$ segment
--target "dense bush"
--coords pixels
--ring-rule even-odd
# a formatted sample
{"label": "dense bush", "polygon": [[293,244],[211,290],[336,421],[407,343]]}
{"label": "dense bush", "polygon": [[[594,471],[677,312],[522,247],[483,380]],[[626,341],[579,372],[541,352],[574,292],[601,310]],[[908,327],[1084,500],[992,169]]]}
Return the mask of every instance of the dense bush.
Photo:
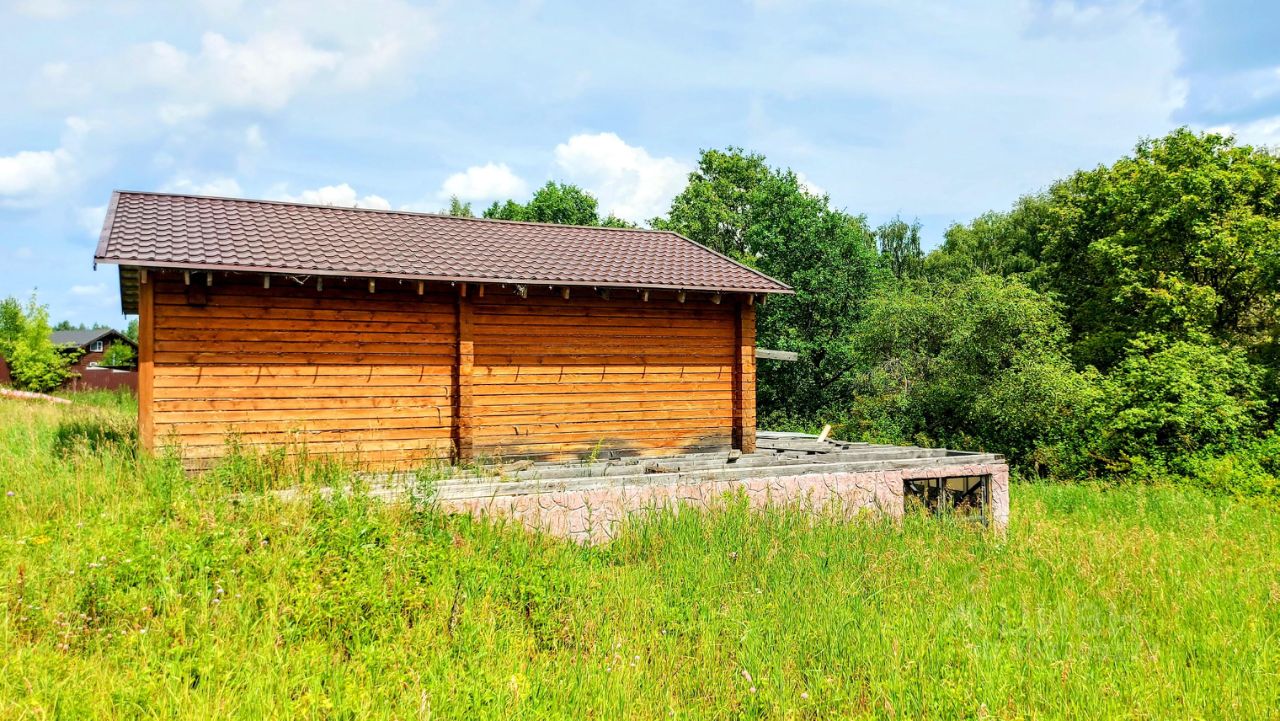
{"label": "dense bush", "polygon": [[1084,425],[1097,402],[1095,373],[1074,371],[1064,353],[1066,330],[1052,301],[1015,280],[979,274],[964,282],[924,282],[894,286],[869,301],[865,320],[858,328],[854,338],[861,365],[866,369],[851,400],[851,412],[842,431],[847,435],[984,449],[1008,454],[1016,462],[1044,466],[1053,462],[1057,446]]}
{"label": "dense bush", "polygon": [[1145,339],[1134,342],[1128,355],[1102,382],[1103,405],[1096,429],[1088,438],[1097,450],[1097,456],[1121,470],[1133,459],[1139,458],[1183,471],[1189,459],[1209,454],[1230,452],[1248,443],[1256,434],[1267,405],[1260,398],[1261,369],[1250,363],[1242,349],[1180,341],[1165,345]]}
{"label": "dense bush", "polygon": [[38,392],[46,392],[57,388],[74,374],[71,367],[75,359],[72,354],[59,350],[52,342],[47,307],[38,304],[33,296],[25,306],[12,297],[0,301],[0,356],[7,361],[13,385],[20,389]]}
{"label": "dense bush", "polygon": [[1267,499],[1280,502],[1280,435],[1273,431],[1267,435],[1222,456],[1192,460],[1188,479],[1203,487],[1236,495]]}

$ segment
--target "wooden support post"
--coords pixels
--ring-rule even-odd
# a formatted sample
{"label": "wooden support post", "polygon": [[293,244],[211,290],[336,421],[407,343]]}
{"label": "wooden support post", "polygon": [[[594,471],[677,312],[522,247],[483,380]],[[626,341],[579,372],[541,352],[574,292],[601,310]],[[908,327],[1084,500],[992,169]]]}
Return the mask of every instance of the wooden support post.
{"label": "wooden support post", "polygon": [[733,378],[733,421],[732,438],[733,446],[745,453],[753,453],[756,448],[756,412],[755,339],[756,331],[754,305],[739,302],[735,322],[735,358]]}
{"label": "wooden support post", "polygon": [[459,297],[466,298],[468,294],[468,287],[467,283],[460,283],[459,286]]}
{"label": "wooden support post", "polygon": [[190,275],[191,277],[190,271],[183,271],[184,284],[190,286]]}
{"label": "wooden support post", "polygon": [[422,281],[418,281],[417,286],[417,294],[420,296],[424,295],[425,289],[425,283]]}
{"label": "wooden support post", "polygon": [[270,276],[264,274],[263,279],[263,289],[270,289]]}
{"label": "wooden support post", "polygon": [[485,287],[482,283],[477,288],[477,298],[484,298]]}
{"label": "wooden support post", "polygon": [[474,356],[472,302],[461,292],[456,299],[456,323],[457,343],[456,356],[453,371],[453,405],[452,441],[454,448],[454,463],[463,463],[473,458],[472,396],[472,381],[474,366]]}
{"label": "wooden support post", "polygon": [[137,381],[138,403],[138,425],[139,441],[143,449],[150,451],[155,449],[155,437],[153,410],[154,388],[154,283],[143,283],[139,286],[138,319],[138,377]]}

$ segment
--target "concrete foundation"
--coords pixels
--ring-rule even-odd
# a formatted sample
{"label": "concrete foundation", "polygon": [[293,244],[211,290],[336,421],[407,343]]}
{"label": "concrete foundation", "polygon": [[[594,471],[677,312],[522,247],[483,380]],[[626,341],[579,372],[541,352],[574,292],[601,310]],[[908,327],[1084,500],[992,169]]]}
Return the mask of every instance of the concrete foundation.
{"label": "concrete foundation", "polygon": [[[487,468],[480,476],[451,478],[431,484],[428,491],[442,510],[515,520],[530,529],[589,543],[611,540],[629,515],[659,508],[713,508],[735,494],[744,494],[751,507],[796,506],[812,512],[836,513],[849,517],[868,512],[898,519],[905,511],[908,493],[914,491],[924,501],[959,498],[993,528],[1003,529],[1009,516],[1008,467],[998,455],[911,447],[820,441],[815,437],[798,434],[759,433],[757,451],[751,454],[707,453],[660,459],[599,459],[573,464],[529,463]],[[391,501],[424,486],[409,476],[376,478],[370,493]]]}

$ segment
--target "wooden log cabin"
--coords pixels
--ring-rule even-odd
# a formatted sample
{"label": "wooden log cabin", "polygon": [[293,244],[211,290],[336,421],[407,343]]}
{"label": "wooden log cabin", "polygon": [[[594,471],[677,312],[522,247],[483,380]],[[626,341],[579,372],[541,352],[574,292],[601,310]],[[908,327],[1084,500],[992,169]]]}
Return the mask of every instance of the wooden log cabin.
{"label": "wooden log cabin", "polygon": [[432,459],[572,459],[595,455],[666,455],[734,447],[751,452],[755,437],[755,308],[768,294],[792,292],[787,286],[673,232],[508,222],[427,214],[142,192],[114,192],[94,260],[119,266],[123,311],[139,317],[139,431],[147,448],[175,445],[191,467],[202,467],[226,452],[229,437],[246,446],[305,448],[308,454],[338,454],[371,469],[410,468]]}

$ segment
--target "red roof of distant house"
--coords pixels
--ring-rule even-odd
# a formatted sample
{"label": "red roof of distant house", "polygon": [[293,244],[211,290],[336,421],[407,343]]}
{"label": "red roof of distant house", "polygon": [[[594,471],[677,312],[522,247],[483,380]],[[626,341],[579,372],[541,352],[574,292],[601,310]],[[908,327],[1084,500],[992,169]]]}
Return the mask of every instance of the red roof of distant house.
{"label": "red roof of distant house", "polygon": [[675,233],[667,231],[589,227],[464,218],[442,215],[157,193],[116,191],[113,195],[94,260],[128,266],[394,278],[423,280],[680,289],[717,292],[790,293],[790,287]]}

